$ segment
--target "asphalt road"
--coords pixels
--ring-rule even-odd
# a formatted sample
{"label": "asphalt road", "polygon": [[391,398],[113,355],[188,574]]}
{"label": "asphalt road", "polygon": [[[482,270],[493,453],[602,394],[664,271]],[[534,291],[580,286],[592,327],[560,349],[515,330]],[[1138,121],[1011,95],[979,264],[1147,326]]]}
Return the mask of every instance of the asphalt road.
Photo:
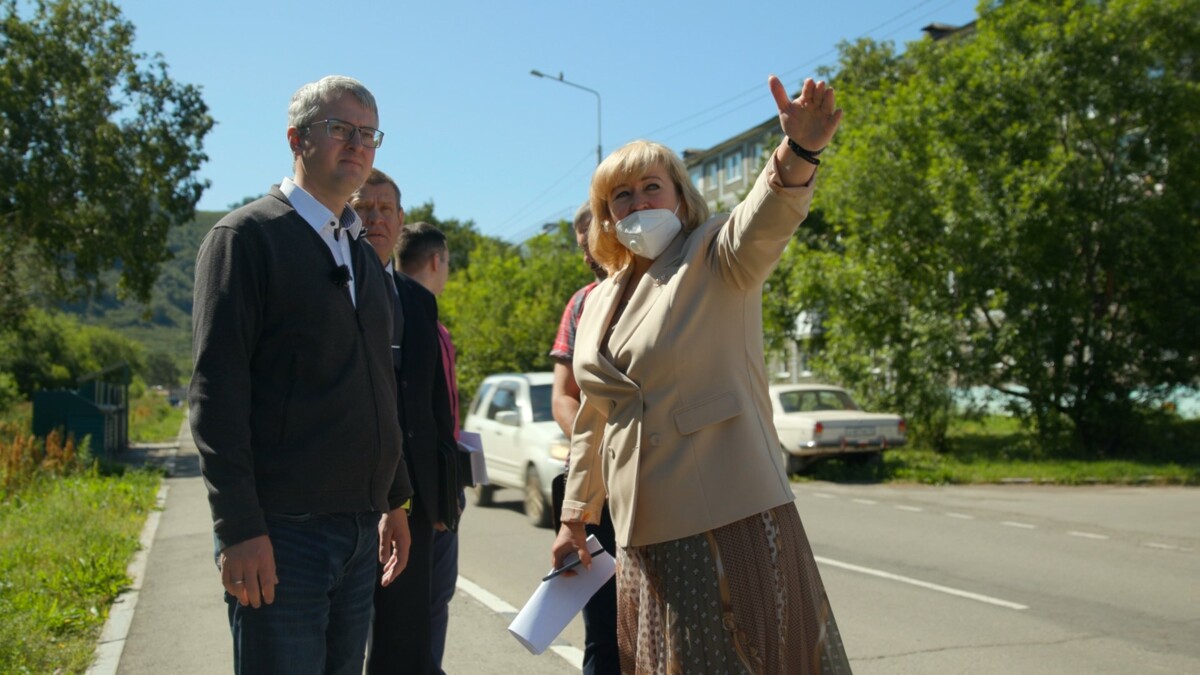
{"label": "asphalt road", "polygon": [[[1200,673],[1200,490],[1171,488],[1062,488],[1027,486],[945,487],[807,484],[796,484],[797,504],[814,549],[856,673],[1089,673]],[[533,528],[520,512],[519,492],[501,490],[495,507],[469,507],[462,525],[460,575],[494,603],[521,608],[550,564],[551,530]],[[562,634],[561,656],[549,653],[512,663],[527,673],[575,673],[571,647],[583,647],[583,628],[578,619]],[[493,624],[502,630],[508,617],[498,613]],[[476,601],[471,611],[495,611]],[[453,619],[449,643],[457,644]]]}
{"label": "asphalt road", "polygon": [[[858,675],[920,673],[1200,673],[1200,490],[1172,488],[926,487],[795,484],[796,503],[809,534],[854,668]],[[194,445],[185,425],[165,483],[166,499],[134,589],[118,603],[126,623],[100,644],[112,657],[98,663],[94,673],[228,673],[232,648],[212,552],[211,523]],[[546,654],[531,656],[505,629],[550,566],[551,530],[532,527],[521,513],[519,492],[501,489],[494,507],[469,506],[462,523],[459,590],[453,601],[444,669],[451,674],[578,674],[584,630],[578,617]]]}

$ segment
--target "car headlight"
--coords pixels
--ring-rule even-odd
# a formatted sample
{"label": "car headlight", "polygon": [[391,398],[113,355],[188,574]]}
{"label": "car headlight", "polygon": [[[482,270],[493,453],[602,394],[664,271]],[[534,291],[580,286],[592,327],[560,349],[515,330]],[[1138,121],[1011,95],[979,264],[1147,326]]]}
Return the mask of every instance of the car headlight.
{"label": "car headlight", "polygon": [[554,459],[564,461],[566,461],[570,453],[570,443],[564,440],[560,440],[553,443],[550,447],[550,456]]}

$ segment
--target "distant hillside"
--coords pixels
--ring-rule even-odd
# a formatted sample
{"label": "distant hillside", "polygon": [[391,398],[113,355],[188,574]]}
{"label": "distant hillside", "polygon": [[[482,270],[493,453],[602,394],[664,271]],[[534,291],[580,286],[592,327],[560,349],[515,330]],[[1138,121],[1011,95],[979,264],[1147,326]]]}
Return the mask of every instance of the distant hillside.
{"label": "distant hillside", "polygon": [[[194,221],[169,230],[167,245],[174,257],[163,265],[149,304],[145,305],[132,301],[122,302],[111,291],[96,300],[60,306],[63,311],[77,315],[87,323],[109,327],[145,345],[147,353],[162,352],[172,356],[184,372],[190,372],[191,320],[195,260],[198,247],[209,230],[227,212],[197,211]],[[108,286],[115,285],[115,273]]]}

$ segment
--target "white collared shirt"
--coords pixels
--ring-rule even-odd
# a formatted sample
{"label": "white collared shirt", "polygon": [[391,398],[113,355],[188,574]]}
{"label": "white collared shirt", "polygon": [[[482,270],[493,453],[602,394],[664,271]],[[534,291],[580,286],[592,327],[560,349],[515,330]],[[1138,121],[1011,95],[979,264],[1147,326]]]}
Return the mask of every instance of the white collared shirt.
{"label": "white collared shirt", "polygon": [[[350,251],[350,240],[359,238],[362,228],[362,221],[347,203],[340,216],[336,216],[326,207],[291,179],[284,177],[280,183],[280,189],[296,211],[317,233],[327,245],[337,265],[346,265],[350,275],[349,291],[352,302],[356,307],[355,272]],[[334,237],[335,228],[341,226],[349,236]]]}

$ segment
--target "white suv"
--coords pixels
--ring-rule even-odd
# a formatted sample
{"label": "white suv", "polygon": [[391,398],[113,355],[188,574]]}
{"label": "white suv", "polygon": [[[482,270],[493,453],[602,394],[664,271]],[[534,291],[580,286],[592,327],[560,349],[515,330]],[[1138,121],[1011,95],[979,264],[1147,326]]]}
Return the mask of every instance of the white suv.
{"label": "white suv", "polygon": [[490,484],[475,486],[475,503],[484,506],[491,504],[496,486],[523,490],[525,515],[538,527],[548,527],[551,522],[551,484],[553,477],[563,471],[569,451],[569,443],[553,418],[551,404],[552,372],[519,373],[488,376],[481,384],[469,407],[463,429],[480,434]]}

